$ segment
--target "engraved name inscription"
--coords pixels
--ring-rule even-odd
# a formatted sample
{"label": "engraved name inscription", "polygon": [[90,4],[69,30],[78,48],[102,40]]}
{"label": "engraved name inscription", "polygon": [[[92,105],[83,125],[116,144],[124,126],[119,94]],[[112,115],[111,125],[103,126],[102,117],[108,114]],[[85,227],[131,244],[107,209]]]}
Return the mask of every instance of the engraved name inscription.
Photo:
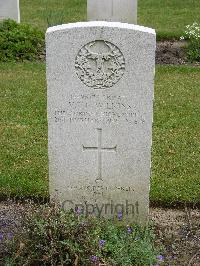
{"label": "engraved name inscription", "polygon": [[129,100],[127,97],[105,94],[107,95],[89,94],[82,94],[80,95],[70,95],[66,100],[63,108],[59,107],[55,109],[54,114],[54,118],[56,123],[76,123],[113,124],[117,124],[120,122],[124,122],[130,124],[141,125],[145,123],[145,118]]}

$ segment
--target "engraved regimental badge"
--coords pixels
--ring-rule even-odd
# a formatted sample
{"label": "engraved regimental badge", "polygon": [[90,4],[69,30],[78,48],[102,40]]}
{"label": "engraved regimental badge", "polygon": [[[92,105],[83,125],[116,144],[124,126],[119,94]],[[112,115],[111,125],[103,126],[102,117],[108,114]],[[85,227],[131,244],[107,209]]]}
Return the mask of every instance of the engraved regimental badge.
{"label": "engraved regimental badge", "polygon": [[102,40],[97,40],[87,44],[80,49],[76,58],[75,62],[75,66],[76,72],[79,78],[85,85],[94,89],[103,89],[110,88],[120,80],[124,73],[125,69],[125,60],[123,55],[119,48],[113,44],[109,42]]}

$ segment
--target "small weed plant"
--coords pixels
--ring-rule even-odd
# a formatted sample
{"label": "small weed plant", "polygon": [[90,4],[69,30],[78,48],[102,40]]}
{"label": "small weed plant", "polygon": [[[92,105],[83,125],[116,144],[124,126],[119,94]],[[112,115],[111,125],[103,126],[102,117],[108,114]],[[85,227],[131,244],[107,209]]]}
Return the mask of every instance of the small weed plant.
{"label": "small weed plant", "polygon": [[92,265],[102,265],[107,266],[111,265],[126,266],[151,266],[163,260],[159,254],[157,249],[154,244],[154,235],[150,227],[144,228],[134,224],[125,226],[122,220],[108,220],[92,217],[84,217],[78,213],[64,211],[56,205],[52,206],[46,205],[39,209],[34,214],[29,214],[25,220],[23,233],[14,237],[11,243],[10,253],[6,257],[5,265],[83,265],[87,266]]}
{"label": "small weed plant", "polygon": [[188,41],[187,52],[188,58],[191,62],[196,61],[200,62],[200,24],[199,24],[195,22],[191,25],[187,25],[186,28],[185,32],[184,33],[182,37],[181,35],[181,40],[186,40]]}
{"label": "small weed plant", "polygon": [[6,62],[11,61],[25,61],[30,60],[30,61],[42,59],[40,58],[44,56],[44,34],[39,30],[27,24],[19,24],[12,20],[8,19],[1,22],[0,25],[0,61]]}

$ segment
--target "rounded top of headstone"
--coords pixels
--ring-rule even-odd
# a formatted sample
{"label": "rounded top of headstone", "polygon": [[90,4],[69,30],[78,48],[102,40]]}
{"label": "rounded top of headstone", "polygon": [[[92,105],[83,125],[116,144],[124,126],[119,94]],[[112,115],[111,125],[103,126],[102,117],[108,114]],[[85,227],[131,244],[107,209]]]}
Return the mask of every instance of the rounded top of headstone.
{"label": "rounded top of headstone", "polygon": [[55,26],[51,27],[48,28],[46,34],[50,33],[63,30],[76,28],[93,27],[114,27],[122,29],[128,29],[143,32],[155,35],[156,34],[154,29],[142,26],[132,24],[116,22],[97,21],[92,21],[88,22],[81,22],[65,24]]}

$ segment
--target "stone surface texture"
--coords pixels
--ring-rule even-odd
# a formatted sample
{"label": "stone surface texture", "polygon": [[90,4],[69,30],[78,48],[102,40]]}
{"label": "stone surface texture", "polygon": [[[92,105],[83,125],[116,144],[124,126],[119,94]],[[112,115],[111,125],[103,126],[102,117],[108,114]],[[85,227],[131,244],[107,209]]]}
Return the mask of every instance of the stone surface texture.
{"label": "stone surface texture", "polygon": [[128,23],[137,24],[137,0],[87,0],[87,15],[88,21],[108,21],[121,22]]}
{"label": "stone surface texture", "polygon": [[156,39],[154,30],[147,28],[129,24],[108,22],[86,22],[63,25],[49,28],[46,34],[48,99],[48,137],[50,192],[51,198],[57,198],[62,204],[65,209],[73,208],[86,214],[93,214],[112,217],[122,212],[124,219],[144,223],[148,217],[152,133],[153,99]]}
{"label": "stone surface texture", "polygon": [[20,20],[20,15],[19,0],[0,0],[0,20],[7,19],[12,19],[18,22],[19,24]]}

